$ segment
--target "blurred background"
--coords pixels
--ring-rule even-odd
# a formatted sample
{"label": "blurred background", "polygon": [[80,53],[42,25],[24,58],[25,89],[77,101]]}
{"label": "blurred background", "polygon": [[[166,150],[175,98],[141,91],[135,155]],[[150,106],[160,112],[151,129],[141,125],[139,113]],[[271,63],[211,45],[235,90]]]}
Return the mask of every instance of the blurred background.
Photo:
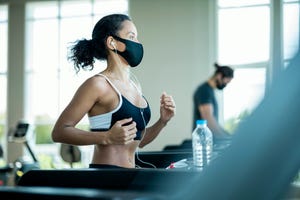
{"label": "blurred background", "polygon": [[[21,120],[29,122],[32,127],[29,142],[39,161],[42,168],[62,168],[68,166],[61,158],[59,145],[51,141],[51,130],[56,120],[80,84],[87,78],[103,70],[107,64],[103,62],[97,62],[94,71],[82,71],[76,75],[71,63],[67,62],[67,47],[73,42],[81,38],[91,39],[91,34],[94,24],[103,16],[113,13],[124,13],[129,15],[137,27],[139,40],[144,46],[145,52],[143,60],[139,67],[131,70],[137,77],[152,109],[152,124],[159,116],[159,100],[161,93],[165,91],[174,97],[177,107],[177,114],[155,141],[139,151],[160,151],[167,145],[175,145],[191,138],[192,128],[192,95],[198,84],[210,77],[214,71],[213,63],[217,62],[222,65],[229,65],[235,69],[235,77],[222,93],[217,94],[220,109],[220,122],[232,135],[240,122],[254,110],[278,74],[283,70],[281,66],[287,66],[299,46],[299,0],[147,0],[0,0],[0,141],[4,151],[2,163],[14,162],[18,157],[30,155],[22,144],[8,142],[8,133]],[[85,167],[89,165],[92,147],[86,146],[80,148],[83,156],[77,167]],[[89,128],[86,117],[77,125],[85,130]]]}

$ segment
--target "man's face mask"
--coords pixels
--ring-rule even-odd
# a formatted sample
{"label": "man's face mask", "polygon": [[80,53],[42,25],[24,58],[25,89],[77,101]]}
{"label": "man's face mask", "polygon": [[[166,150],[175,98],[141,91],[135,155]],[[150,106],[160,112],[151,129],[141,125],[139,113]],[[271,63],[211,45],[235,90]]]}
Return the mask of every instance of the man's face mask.
{"label": "man's face mask", "polygon": [[226,87],[227,84],[225,83],[223,83],[222,79],[223,81],[223,77],[221,80],[216,80],[216,85],[217,89],[222,90]]}
{"label": "man's face mask", "polygon": [[126,47],[124,51],[122,52],[116,50],[118,54],[122,56],[128,63],[131,67],[135,67],[141,63],[143,56],[143,48],[142,44],[118,37],[119,36],[112,36],[116,39],[121,42],[125,44]]}

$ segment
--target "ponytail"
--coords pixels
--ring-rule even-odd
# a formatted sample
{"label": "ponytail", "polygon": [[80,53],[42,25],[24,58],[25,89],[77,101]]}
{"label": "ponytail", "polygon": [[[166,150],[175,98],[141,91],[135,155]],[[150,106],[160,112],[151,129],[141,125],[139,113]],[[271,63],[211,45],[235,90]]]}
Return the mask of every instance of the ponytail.
{"label": "ponytail", "polygon": [[74,63],[74,67],[77,73],[78,72],[79,72],[81,68],[85,70],[91,70],[93,69],[94,59],[94,53],[95,49],[93,43],[93,41],[91,40],[81,39],[83,40],[77,40],[74,45],[70,48],[70,55],[68,58],[68,60],[70,60]]}
{"label": "ponytail", "polygon": [[221,66],[217,63],[214,63],[214,67],[216,68],[216,70]]}

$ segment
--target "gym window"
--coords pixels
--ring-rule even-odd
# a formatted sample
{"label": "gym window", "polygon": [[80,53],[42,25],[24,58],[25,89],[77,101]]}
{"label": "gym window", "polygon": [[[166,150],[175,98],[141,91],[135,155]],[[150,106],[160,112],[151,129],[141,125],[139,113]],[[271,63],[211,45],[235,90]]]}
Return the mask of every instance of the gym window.
{"label": "gym window", "polygon": [[[286,66],[295,54],[299,46],[299,0],[281,0],[280,5],[278,10],[272,14],[272,8],[276,1],[268,0],[245,0],[241,1],[225,0],[218,0],[217,9],[217,49],[216,56],[219,63],[226,65],[233,66],[235,70],[235,77],[224,91],[223,96],[220,93],[220,99],[223,99],[221,107],[221,121],[223,120],[224,125],[227,130],[233,131],[239,122],[253,111],[263,98],[266,90],[271,83],[271,79],[274,78],[272,72],[269,68],[271,61],[276,55],[272,55],[273,49],[278,47],[276,45],[281,44],[282,58],[279,58]],[[273,31],[274,24],[280,27],[282,34]],[[279,38],[276,42],[271,38],[275,35]],[[271,77],[269,81],[267,77]]]}

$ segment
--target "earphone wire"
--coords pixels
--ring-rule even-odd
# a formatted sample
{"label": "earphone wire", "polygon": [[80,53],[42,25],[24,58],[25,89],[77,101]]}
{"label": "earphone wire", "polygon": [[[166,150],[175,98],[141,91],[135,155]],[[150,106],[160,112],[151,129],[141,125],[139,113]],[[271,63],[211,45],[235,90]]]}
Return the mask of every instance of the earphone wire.
{"label": "earphone wire", "polygon": [[141,85],[139,81],[133,72],[132,73],[130,69],[129,73],[131,81],[136,89],[137,89],[138,93],[142,96],[142,92]]}
{"label": "earphone wire", "polygon": [[[153,168],[157,168],[155,165],[149,162],[144,161],[139,158],[139,148],[137,148],[136,152],[136,156],[137,160],[144,164],[151,166]],[[140,109],[141,115],[143,120],[144,126],[145,127],[143,135],[141,139],[141,141],[143,140],[144,136],[146,133],[146,123],[144,118],[143,109]],[[141,168],[140,166],[136,165],[137,166],[140,168]]]}
{"label": "earphone wire", "polygon": [[[142,91],[140,85],[140,83],[135,75],[130,71],[128,72],[130,72],[130,76],[133,83],[135,87],[138,91],[143,98]],[[137,160],[144,164],[151,166],[153,168],[157,168],[154,164],[141,160],[139,156],[139,148],[137,148],[136,152],[136,156]],[[143,114],[144,109],[142,108],[141,107],[140,111],[143,121],[145,129],[144,128],[144,132],[142,136],[141,141],[143,140],[144,136],[145,136],[147,131],[146,130],[146,126],[147,126],[144,116],[144,112]],[[137,166],[140,168],[141,168],[140,166],[136,165]]]}

